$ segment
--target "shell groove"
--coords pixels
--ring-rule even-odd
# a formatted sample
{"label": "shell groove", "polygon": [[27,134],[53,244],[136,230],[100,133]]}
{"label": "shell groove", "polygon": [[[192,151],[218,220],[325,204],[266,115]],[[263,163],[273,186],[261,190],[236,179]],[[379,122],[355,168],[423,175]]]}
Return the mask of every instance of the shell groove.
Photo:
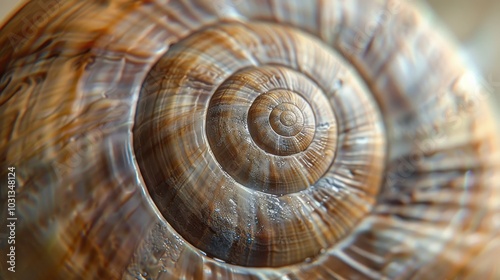
{"label": "shell groove", "polygon": [[[296,263],[315,256],[341,238],[370,209],[379,186],[384,162],[383,153],[384,139],[379,116],[365,89],[335,55],[322,49],[319,43],[299,32],[267,23],[255,24],[233,24],[216,26],[192,35],[175,45],[153,68],[154,76],[146,78],[139,100],[134,131],[135,153],[146,185],[160,211],[170,224],[188,241],[208,254],[232,263],[248,266],[280,266]],[[283,111],[301,118],[305,125],[289,130],[296,133],[287,137],[285,122],[273,121],[273,115]],[[341,72],[344,86],[341,91],[330,89],[330,83],[338,78]],[[351,170],[350,182],[335,183],[343,177],[340,170]],[[355,108],[360,114],[355,123],[345,118]],[[338,145],[342,151],[336,153],[337,125],[342,139]],[[353,153],[362,164],[356,164],[346,150],[360,150]],[[200,69],[210,69],[208,73],[222,73],[209,78]],[[337,108],[340,118],[335,118],[332,107]],[[289,58],[291,48],[297,56],[293,59]],[[296,147],[283,141],[299,143]],[[286,154],[275,147],[285,147]],[[251,45],[262,49],[250,50]],[[249,37],[257,42],[248,43]],[[336,216],[343,211],[342,219]],[[305,142],[303,150],[299,144]]]}
{"label": "shell groove", "polygon": [[3,165],[17,166],[18,241],[18,278],[29,277],[34,270],[40,279],[129,279],[140,278],[165,279],[422,279],[467,276],[467,263],[497,235],[500,227],[495,221],[499,196],[498,163],[500,143],[484,88],[477,84],[451,44],[440,37],[411,4],[397,0],[309,1],[71,1],[31,1],[0,30],[0,156]]}

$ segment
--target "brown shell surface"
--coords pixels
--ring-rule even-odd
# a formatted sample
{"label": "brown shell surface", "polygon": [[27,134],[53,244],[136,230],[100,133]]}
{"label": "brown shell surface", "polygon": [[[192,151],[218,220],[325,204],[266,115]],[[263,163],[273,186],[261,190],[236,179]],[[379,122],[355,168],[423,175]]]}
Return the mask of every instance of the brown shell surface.
{"label": "brown shell surface", "polygon": [[7,256],[2,254],[0,275],[6,279],[473,279],[499,279],[499,271],[481,261],[500,253],[500,193],[499,160],[500,138],[487,87],[464,62],[455,47],[410,2],[394,0],[268,1],[215,0],[125,1],[37,1],[28,3],[0,29],[0,157],[2,178],[6,178],[8,166],[16,167],[16,273],[8,272]]}

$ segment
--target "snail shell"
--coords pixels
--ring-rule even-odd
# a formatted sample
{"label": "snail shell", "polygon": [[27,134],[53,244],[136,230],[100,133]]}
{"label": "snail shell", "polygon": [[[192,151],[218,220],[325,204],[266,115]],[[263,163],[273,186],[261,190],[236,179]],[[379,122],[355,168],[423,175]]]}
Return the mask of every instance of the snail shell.
{"label": "snail shell", "polygon": [[[498,172],[499,138],[485,89],[462,61],[453,46],[439,35],[410,3],[396,1],[193,1],[31,1],[0,30],[0,117],[0,153],[3,165],[17,166],[18,274],[13,276],[3,272],[6,277],[28,277],[35,270],[39,278],[126,279],[142,278],[163,279],[406,279],[442,279],[480,275],[487,277],[492,268],[476,269],[466,265],[490,243],[498,244]],[[26,20],[34,24],[26,35]]]}

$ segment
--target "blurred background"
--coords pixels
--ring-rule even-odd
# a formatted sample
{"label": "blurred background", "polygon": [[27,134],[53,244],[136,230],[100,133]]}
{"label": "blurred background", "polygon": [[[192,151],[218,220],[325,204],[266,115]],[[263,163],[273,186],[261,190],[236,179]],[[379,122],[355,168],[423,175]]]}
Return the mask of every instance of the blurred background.
{"label": "blurred background", "polygon": [[500,1],[496,0],[419,0],[429,4],[433,12],[432,16],[443,22],[462,47],[466,55],[472,60],[487,82],[498,95],[500,95],[500,34],[497,29],[500,25]]}
{"label": "blurred background", "polygon": [[5,18],[23,1],[17,0],[0,0],[0,21],[3,25],[3,23],[6,19]]}

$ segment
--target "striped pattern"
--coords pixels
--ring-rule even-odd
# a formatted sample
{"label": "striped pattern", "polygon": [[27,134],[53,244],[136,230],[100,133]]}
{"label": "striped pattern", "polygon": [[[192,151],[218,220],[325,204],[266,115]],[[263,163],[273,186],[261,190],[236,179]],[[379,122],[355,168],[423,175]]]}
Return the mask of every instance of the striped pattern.
{"label": "striped pattern", "polygon": [[[236,0],[50,1],[34,0],[26,5],[0,32],[0,154],[2,173],[8,166],[16,166],[18,182],[18,216],[25,222],[17,228],[18,254],[24,256],[15,275],[22,279],[36,275],[41,279],[142,279],[447,279],[457,277],[489,277],[464,264],[478,264],[478,270],[487,272],[498,247],[500,180],[498,173],[500,140],[488,101],[489,93],[460,59],[453,46],[440,36],[408,2],[396,0],[327,0],[305,1],[265,0],[246,1]],[[148,171],[138,165],[136,156],[143,148],[135,146],[136,112],[143,112],[150,103],[143,100],[141,91],[152,91],[152,103],[157,102],[154,93],[165,85],[144,84],[144,80],[162,77],[165,71],[178,71],[154,66],[165,54],[175,50],[176,43],[208,28],[223,30],[224,23],[277,25],[293,34],[300,30],[321,41],[322,47],[341,58],[346,71],[337,73],[339,79],[331,80],[324,72],[339,70],[325,60],[289,66],[313,65],[298,71],[316,79],[325,95],[350,101],[345,103],[331,102],[337,123],[335,168],[325,180],[319,180],[301,196],[301,192],[278,197],[251,190],[242,196],[229,190],[214,192],[213,197],[227,198],[219,208],[222,214],[206,220],[194,220],[192,234],[204,234],[196,228],[203,223],[227,230],[224,237],[232,240],[249,238],[231,229],[242,220],[235,213],[238,206],[251,205],[243,210],[249,217],[265,212],[261,225],[250,225],[251,233],[261,231],[259,241],[282,246],[272,247],[279,257],[266,257],[259,267],[231,265],[211,256],[165,218],[152,197],[166,195],[148,191],[162,184],[176,184],[180,177],[171,176],[145,186],[145,178],[162,178],[161,173],[171,172],[153,161]],[[261,49],[254,37],[243,36],[246,48],[236,48],[235,55],[253,60],[250,50],[272,54],[279,53],[283,33],[264,28],[269,48]],[[200,208],[216,212],[217,203],[200,199],[201,195],[194,188],[176,199],[199,207],[186,206],[198,217],[203,217]],[[195,88],[203,88],[207,80],[221,82],[228,69],[215,70],[195,69],[203,80],[187,81]],[[201,126],[201,135],[153,120],[160,124],[155,130],[177,129],[180,136],[192,135],[196,139],[184,142],[184,151],[196,151],[197,137],[206,137]],[[302,221],[298,227],[273,227],[274,218],[285,216]],[[310,232],[313,245],[290,239],[280,243],[274,238],[282,236],[301,236],[300,232]],[[278,64],[296,62],[307,49],[290,49]],[[171,118],[195,117],[205,121],[206,116],[181,106]],[[211,55],[205,58],[227,66],[240,60]],[[190,182],[199,181],[198,175],[213,172],[211,164],[208,169],[188,171]],[[201,164],[196,158],[185,157],[180,168]],[[153,151],[170,161],[169,147]],[[242,199],[263,201],[260,209]],[[380,114],[366,115],[366,108],[375,108]],[[376,138],[370,124],[385,136]],[[314,256],[297,263],[297,256]],[[369,94],[356,98],[358,89]],[[6,261],[1,259],[1,272],[5,271]],[[368,152],[359,146],[377,147]],[[249,244],[255,244],[255,235],[250,235]],[[275,248],[294,248],[290,253]],[[199,96],[208,103],[211,95]],[[224,49],[232,47],[230,39]]]}

